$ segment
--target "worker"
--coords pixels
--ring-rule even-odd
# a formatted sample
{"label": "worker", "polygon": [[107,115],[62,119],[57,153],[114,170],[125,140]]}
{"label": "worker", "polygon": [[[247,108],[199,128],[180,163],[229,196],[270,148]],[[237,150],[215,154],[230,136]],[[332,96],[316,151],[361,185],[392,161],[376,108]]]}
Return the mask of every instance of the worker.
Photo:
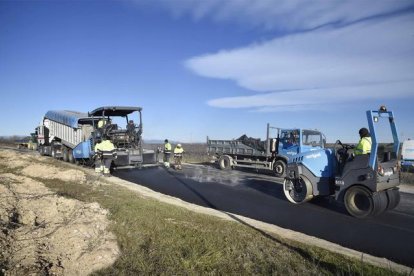
{"label": "worker", "polygon": [[164,152],[163,150],[164,156],[163,155],[164,166],[167,168],[171,167],[170,166],[170,161],[171,149],[172,149],[171,145],[168,140],[169,139],[165,139],[164,144]]}
{"label": "worker", "polygon": [[354,151],[354,154],[357,155],[369,154],[371,151],[371,147],[372,143],[370,134],[367,128],[362,128],[359,130],[360,140]]}
{"label": "worker", "polygon": [[133,133],[135,130],[135,125],[133,120],[129,120],[129,121],[126,127],[128,131],[129,132]]}
{"label": "worker", "polygon": [[98,128],[102,128],[107,124],[107,120],[105,118],[101,118],[98,122],[97,128],[98,126]]}
{"label": "worker", "polygon": [[110,124],[110,120],[109,122],[106,118],[102,117],[98,122],[97,126],[96,137],[99,140],[101,140],[104,135],[106,134],[105,127]]}
{"label": "worker", "polygon": [[102,141],[96,144],[94,150],[96,155],[95,158],[95,172],[103,174],[105,176],[110,176],[110,167],[113,160],[115,156],[114,157],[114,152],[115,148],[114,144],[109,140],[107,135],[103,135],[102,140]]}
{"label": "worker", "polygon": [[181,164],[184,151],[184,150],[181,144],[177,144],[177,145],[174,150],[174,158],[175,166],[174,164],[175,169],[179,170],[183,169],[182,168]]}
{"label": "worker", "polygon": [[129,122],[128,122],[126,127],[128,136],[128,142],[131,143],[135,142],[135,129],[136,127],[133,120],[129,120]]}

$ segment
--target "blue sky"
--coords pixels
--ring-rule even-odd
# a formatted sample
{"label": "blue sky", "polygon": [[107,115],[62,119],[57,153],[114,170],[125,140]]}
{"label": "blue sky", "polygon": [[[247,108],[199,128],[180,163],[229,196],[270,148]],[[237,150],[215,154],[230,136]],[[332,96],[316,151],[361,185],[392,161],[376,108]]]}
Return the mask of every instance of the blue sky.
{"label": "blue sky", "polygon": [[185,142],[203,142],[207,135],[214,138],[236,138],[245,133],[251,136],[264,138],[266,122],[281,127],[318,128],[326,134],[328,141],[343,140],[355,143],[359,127],[367,126],[365,112],[384,104],[396,114],[399,131],[403,138],[414,137],[414,1],[335,1],[263,0],[259,1],[239,0],[211,0],[207,1],[185,0],[170,1],[160,0],[137,1],[0,1],[0,88],[1,98],[0,135],[24,135],[30,133],[48,110],[65,110],[89,111],[104,105],[137,105],[143,107],[144,139],[159,139],[168,138]]}

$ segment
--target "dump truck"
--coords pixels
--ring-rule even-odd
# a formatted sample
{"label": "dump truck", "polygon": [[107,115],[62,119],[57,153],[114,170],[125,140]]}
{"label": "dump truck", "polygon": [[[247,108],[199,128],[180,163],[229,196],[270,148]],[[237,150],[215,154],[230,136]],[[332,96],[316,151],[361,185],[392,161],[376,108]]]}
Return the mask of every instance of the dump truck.
{"label": "dump truck", "polygon": [[229,140],[214,140],[207,138],[207,153],[217,161],[220,169],[226,170],[238,167],[245,168],[249,168],[273,172],[276,177],[285,177],[286,166],[290,159],[299,153],[323,149],[325,146],[325,136],[320,131],[316,130],[295,128],[291,129],[283,129],[271,126],[267,123],[266,140],[250,138],[244,135],[237,139]]}
{"label": "dump truck", "polygon": [[[142,146],[142,133],[143,131],[141,107],[115,106],[104,106],[87,113],[63,110],[57,111],[52,110],[46,113],[37,129],[37,134],[38,150],[41,155],[48,155],[67,162],[92,165],[95,153],[94,150],[95,145],[100,142],[104,134],[114,144],[116,157],[113,162],[113,168],[134,167],[140,167],[144,164],[157,162],[156,152],[152,150],[144,150]],[[134,123],[132,119],[135,119],[137,123]],[[125,128],[120,124],[125,124]]]}
{"label": "dump truck", "polygon": [[[288,165],[283,190],[287,199],[294,204],[300,204],[308,201],[316,197],[332,196],[339,202],[344,203],[347,212],[352,216],[359,218],[365,218],[381,214],[385,211],[393,209],[398,205],[400,200],[399,185],[399,168],[398,163],[399,139],[393,111],[388,111],[383,105],[379,110],[370,110],[366,112],[372,142],[370,154],[356,155],[351,153],[354,145],[344,144],[338,139],[333,149],[321,149],[296,155]],[[393,139],[392,149],[379,154],[378,149],[379,144],[375,125],[382,119],[388,120]]]}

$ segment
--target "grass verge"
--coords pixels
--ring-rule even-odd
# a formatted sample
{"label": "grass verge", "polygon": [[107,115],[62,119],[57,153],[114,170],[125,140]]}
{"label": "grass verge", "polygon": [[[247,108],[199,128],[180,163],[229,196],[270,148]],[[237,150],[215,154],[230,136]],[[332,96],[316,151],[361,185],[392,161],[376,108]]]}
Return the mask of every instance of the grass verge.
{"label": "grass verge", "polygon": [[248,226],[189,211],[183,208],[173,206],[151,199],[143,198],[127,189],[111,185],[100,185],[90,179],[87,184],[82,185],[77,183],[41,179],[47,186],[61,195],[88,202],[97,202],[102,206],[110,211],[111,229],[117,237],[123,255],[110,267],[94,273],[95,275],[158,274],[170,275],[185,274],[271,274],[296,275],[300,274],[311,275],[329,275],[333,274],[342,275],[395,275],[395,272],[379,268],[314,247],[290,242]]}

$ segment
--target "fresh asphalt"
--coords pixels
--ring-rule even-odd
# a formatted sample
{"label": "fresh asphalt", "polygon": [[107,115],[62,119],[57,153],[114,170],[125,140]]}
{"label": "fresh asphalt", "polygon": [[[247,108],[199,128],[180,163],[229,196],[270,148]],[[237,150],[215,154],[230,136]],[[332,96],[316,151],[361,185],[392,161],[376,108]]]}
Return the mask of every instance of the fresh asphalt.
{"label": "fresh asphalt", "polygon": [[414,267],[414,194],[406,193],[401,193],[401,201],[398,207],[377,217],[363,220],[354,218],[348,215],[344,207],[328,198],[315,199],[311,202],[299,205],[292,204],[286,200],[283,192],[282,179],[278,179],[271,176],[253,172],[233,170],[229,171],[222,171],[210,165],[184,165],[182,172],[161,167],[147,168],[139,170],[121,170],[114,172],[114,175],[125,180],[139,184],[164,194],[170,195],[195,204],[244,216],[283,227],[333,242],[343,246],[379,257],[383,257],[407,266]]}

